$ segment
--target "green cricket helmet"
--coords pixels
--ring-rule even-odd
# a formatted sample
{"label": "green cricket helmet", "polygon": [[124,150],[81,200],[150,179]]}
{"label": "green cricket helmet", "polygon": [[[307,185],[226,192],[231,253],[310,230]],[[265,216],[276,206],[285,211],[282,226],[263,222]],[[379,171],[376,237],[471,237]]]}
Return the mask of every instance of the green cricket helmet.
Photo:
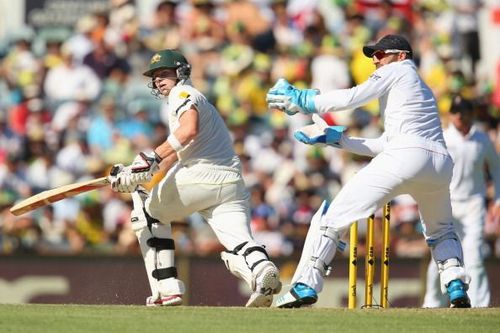
{"label": "green cricket helmet", "polygon": [[191,66],[183,55],[178,51],[170,49],[166,49],[158,52],[154,54],[151,58],[148,70],[142,74],[148,77],[153,77],[154,72],[160,69],[176,69],[177,73],[177,78],[180,80],[186,80],[189,78],[191,71]]}

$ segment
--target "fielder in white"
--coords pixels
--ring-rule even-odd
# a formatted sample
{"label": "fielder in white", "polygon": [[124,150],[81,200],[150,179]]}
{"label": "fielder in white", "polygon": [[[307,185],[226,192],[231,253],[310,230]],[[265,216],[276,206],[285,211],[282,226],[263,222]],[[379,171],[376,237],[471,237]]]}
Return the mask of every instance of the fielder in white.
{"label": "fielder in white", "polygon": [[[450,124],[444,132],[444,138],[451,156],[454,162],[454,170],[450,188],[452,209],[455,226],[462,241],[464,252],[464,262],[471,277],[468,292],[472,307],[488,307],[490,302],[490,293],[487,273],[484,266],[482,249],[484,245],[484,226],[486,214],[486,194],[487,188],[485,170],[486,165],[494,181],[495,195],[495,202],[490,208],[498,212],[500,208],[500,161],[493,145],[487,134],[479,130],[473,123],[473,104],[460,96],[455,96],[450,109]],[[438,270],[435,264],[431,260],[427,273],[427,287],[423,307],[443,307],[447,305],[447,300],[440,292]]]}
{"label": "fielder in white", "polygon": [[[198,211],[211,226],[221,243],[229,251],[221,252],[221,258],[232,273],[247,282],[253,293],[247,303],[247,307],[270,307],[274,294],[278,293],[281,287],[278,269],[269,259],[265,249],[254,241],[249,226],[249,194],[242,179],[240,160],[235,154],[229,133],[220,115],[201,93],[192,86],[189,79],[191,68],[184,56],[177,51],[168,49],[157,52],[151,59],[148,70],[143,74],[151,79],[151,87],[155,95],[167,96],[170,134],[166,140],[152,151],[140,153],[130,166],[119,165],[119,171],[112,181],[112,188],[119,192],[132,193],[134,208],[131,215],[132,226],[137,236],[144,259],[152,294],[145,303],[150,306],[181,304],[185,288],[183,282],[177,279],[177,271],[174,262],[174,243],[171,233],[171,222],[182,219]],[[151,180],[153,174],[161,169],[168,173],[148,194],[140,185]]]}
{"label": "fielder in white", "polygon": [[316,120],[316,124],[307,126],[295,134],[298,140],[308,144],[327,144],[359,154],[373,157],[371,162],[346,183],[328,208],[325,204],[313,217],[300,262],[293,279],[291,290],[277,300],[277,307],[298,307],[316,302],[325,277],[331,269],[330,264],[338,247],[342,245],[341,239],[353,222],[368,217],[384,204],[399,194],[409,194],[418,202],[426,240],[439,269],[442,293],[448,293],[452,307],[471,307],[466,291],[470,279],[464,268],[461,243],[453,224],[449,188],[452,175],[453,163],[445,145],[435,99],[430,89],[420,78],[412,58],[412,48],[406,39],[398,35],[387,35],[375,44],[363,48],[364,54],[372,59],[377,69],[365,82],[350,89],[335,90],[321,94],[316,90],[309,89],[299,90],[281,78],[267,94],[268,107],[282,110],[291,115],[299,112],[307,114],[339,111],[358,107],[378,97],[385,130],[379,138],[369,139],[351,137],[342,134],[344,128],[337,126],[328,127]]}

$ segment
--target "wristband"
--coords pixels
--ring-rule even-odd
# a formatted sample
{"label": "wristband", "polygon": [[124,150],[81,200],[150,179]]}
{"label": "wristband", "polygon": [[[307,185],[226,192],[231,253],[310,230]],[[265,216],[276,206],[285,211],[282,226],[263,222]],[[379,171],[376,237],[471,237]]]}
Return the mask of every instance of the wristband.
{"label": "wristband", "polygon": [[184,149],[184,147],[175,136],[173,133],[169,135],[167,139],[168,142],[176,152],[178,152]]}

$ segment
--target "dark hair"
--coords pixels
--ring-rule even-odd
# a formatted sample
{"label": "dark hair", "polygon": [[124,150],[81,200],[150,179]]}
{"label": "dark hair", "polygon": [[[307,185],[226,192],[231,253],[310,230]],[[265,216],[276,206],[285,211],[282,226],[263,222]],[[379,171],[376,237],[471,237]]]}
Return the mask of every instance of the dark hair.
{"label": "dark hair", "polygon": [[461,113],[462,114],[472,114],[474,111],[474,105],[472,101],[463,97],[462,95],[458,94],[452,96],[452,101],[450,107],[449,112],[453,114]]}

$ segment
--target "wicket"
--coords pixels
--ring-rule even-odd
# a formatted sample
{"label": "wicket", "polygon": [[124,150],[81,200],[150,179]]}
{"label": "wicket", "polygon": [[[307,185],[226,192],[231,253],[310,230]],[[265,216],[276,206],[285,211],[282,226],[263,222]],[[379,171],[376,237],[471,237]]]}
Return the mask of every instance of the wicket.
{"label": "wicket", "polygon": [[[380,305],[376,307],[386,308],[389,306],[388,299],[389,265],[390,233],[390,204],[388,203],[383,206],[382,233],[382,247],[381,262],[380,291]],[[373,302],[373,284],[375,272],[374,230],[374,214],[367,219],[366,249],[365,264],[365,295],[363,308],[370,308],[374,307]],[[357,265],[358,259],[357,255],[358,239],[358,222],[354,222],[350,227],[349,266],[349,279],[348,302],[348,309],[354,309],[357,305]]]}

